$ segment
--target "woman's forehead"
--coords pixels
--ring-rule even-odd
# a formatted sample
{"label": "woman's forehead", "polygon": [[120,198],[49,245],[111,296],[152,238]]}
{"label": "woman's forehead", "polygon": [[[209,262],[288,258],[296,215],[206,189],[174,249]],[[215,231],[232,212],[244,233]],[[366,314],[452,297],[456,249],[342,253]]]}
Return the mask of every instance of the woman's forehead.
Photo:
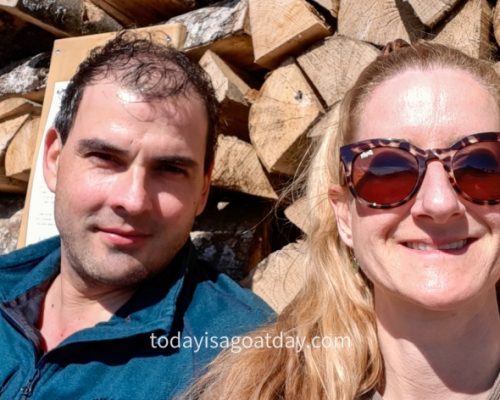
{"label": "woman's forehead", "polygon": [[354,133],[354,141],[377,138],[394,138],[411,140],[425,147],[444,147],[467,135],[480,132],[500,130],[500,117],[497,102],[480,81],[466,71],[442,67],[426,70],[410,69],[397,74],[383,82],[369,94],[362,105],[357,126]]}

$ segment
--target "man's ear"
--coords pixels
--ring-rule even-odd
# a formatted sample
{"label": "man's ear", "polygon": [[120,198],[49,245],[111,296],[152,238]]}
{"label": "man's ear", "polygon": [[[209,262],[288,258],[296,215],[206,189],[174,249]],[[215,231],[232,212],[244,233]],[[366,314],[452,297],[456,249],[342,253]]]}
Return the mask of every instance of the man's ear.
{"label": "man's ear", "polygon": [[58,133],[54,128],[50,128],[46,135],[44,143],[43,171],[45,181],[49,189],[54,193],[56,189],[59,159],[62,147],[62,143],[60,137]]}
{"label": "man's ear", "polygon": [[348,203],[348,193],[346,188],[336,184],[331,186],[328,192],[329,201],[334,211],[339,234],[342,240],[347,246],[351,248],[353,247],[352,232],[352,221],[351,214]]}
{"label": "man's ear", "polygon": [[213,161],[205,172],[203,178],[203,185],[202,190],[199,201],[197,206],[196,215],[196,216],[200,215],[203,211],[205,207],[207,202],[211,184],[211,178],[214,166],[214,162]]}

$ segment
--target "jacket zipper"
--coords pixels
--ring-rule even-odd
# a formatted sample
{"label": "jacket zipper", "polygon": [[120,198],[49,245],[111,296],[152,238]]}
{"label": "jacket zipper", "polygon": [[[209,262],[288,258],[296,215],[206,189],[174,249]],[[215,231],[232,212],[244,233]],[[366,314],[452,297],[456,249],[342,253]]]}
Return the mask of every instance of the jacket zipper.
{"label": "jacket zipper", "polygon": [[[21,395],[21,400],[25,400],[30,398],[33,392],[34,387],[40,377],[40,359],[36,363],[34,373],[27,383],[21,387],[20,391]],[[21,324],[18,323],[9,313],[4,310],[2,305],[0,305],[0,311],[3,315],[5,319],[11,323],[11,325],[18,329],[22,334],[32,345],[33,349],[35,353],[35,358],[38,351],[32,340],[29,337],[24,330]]]}
{"label": "jacket zipper", "polygon": [[40,371],[37,366],[33,375],[26,385],[23,386],[20,391],[21,391],[21,400],[25,400],[30,398],[33,392],[34,387],[40,377]]}

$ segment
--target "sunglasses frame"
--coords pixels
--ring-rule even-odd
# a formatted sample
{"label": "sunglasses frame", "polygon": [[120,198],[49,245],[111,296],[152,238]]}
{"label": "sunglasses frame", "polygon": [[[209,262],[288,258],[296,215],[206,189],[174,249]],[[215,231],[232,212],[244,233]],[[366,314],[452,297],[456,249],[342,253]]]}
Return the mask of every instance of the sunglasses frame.
{"label": "sunglasses frame", "polygon": [[[430,149],[424,150],[416,146],[405,140],[399,139],[382,138],[366,140],[342,146],[340,149],[340,157],[343,168],[343,175],[341,182],[348,185],[350,191],[355,198],[362,203],[372,208],[382,209],[393,208],[397,207],[409,201],[419,190],[427,169],[427,163],[434,160],[439,160],[447,173],[450,182],[456,193],[460,195],[467,200],[476,204],[487,205],[494,205],[500,203],[500,199],[492,200],[482,200],[473,198],[461,190],[456,181],[451,167],[451,163],[456,152],[473,144],[484,142],[500,142],[500,132],[484,132],[467,136],[447,148]],[[352,171],[353,163],[357,156],[368,150],[382,147],[390,147],[404,150],[414,156],[418,164],[418,176],[414,187],[410,193],[401,200],[390,204],[381,204],[367,201],[360,196],[356,191],[352,178]]]}

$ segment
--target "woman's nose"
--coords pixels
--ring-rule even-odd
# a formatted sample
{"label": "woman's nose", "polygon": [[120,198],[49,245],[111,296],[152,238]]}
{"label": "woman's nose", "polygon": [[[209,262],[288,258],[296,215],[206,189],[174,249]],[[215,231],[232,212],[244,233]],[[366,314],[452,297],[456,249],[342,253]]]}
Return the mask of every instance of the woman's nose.
{"label": "woman's nose", "polygon": [[465,207],[451,183],[447,172],[441,162],[437,161],[432,161],[428,163],[426,172],[420,188],[416,196],[416,199],[411,211],[414,217],[425,218],[430,219],[439,224],[443,224],[452,219],[463,215],[465,211]]}

